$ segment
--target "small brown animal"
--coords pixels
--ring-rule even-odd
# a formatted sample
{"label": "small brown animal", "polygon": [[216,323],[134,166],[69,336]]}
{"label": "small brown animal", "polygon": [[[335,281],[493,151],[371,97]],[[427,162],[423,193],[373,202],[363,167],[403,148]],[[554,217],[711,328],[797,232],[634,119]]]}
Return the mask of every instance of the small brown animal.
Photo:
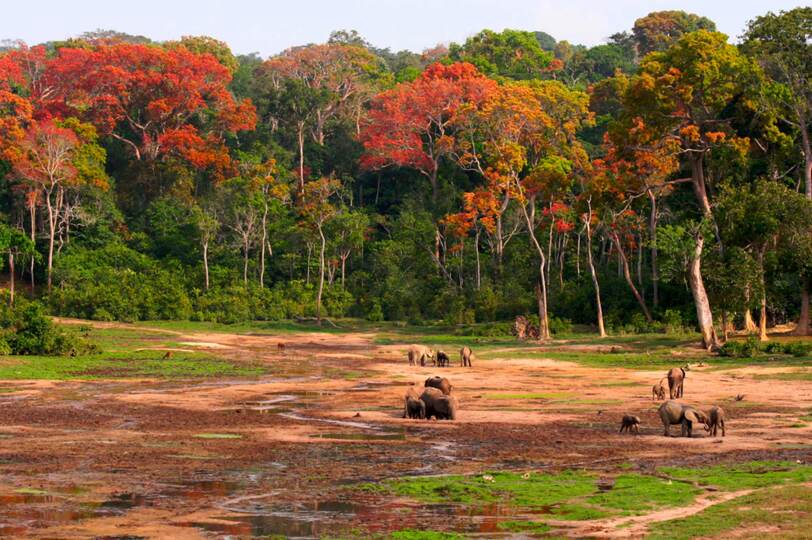
{"label": "small brown animal", "polygon": [[438,367],[450,367],[450,359],[448,355],[443,351],[437,351],[436,356],[436,362]]}
{"label": "small brown animal", "polygon": [[277,345],[277,349],[279,353],[284,354],[285,352],[286,347],[284,343],[280,342]]}
{"label": "small brown animal", "polygon": [[710,436],[717,437],[717,428],[721,428],[723,438],[725,435],[725,427],[726,413],[721,407],[715,406],[709,410],[708,418],[708,422],[705,427]]}
{"label": "small brown animal", "polygon": [[652,399],[656,401],[657,400],[665,400],[666,390],[664,382],[667,378],[663,378],[656,384],[652,388]]}
{"label": "small brown animal", "polygon": [[626,432],[632,433],[639,434],[639,427],[640,421],[639,417],[631,415],[624,415],[622,419],[619,433],[623,433],[625,429]]}
{"label": "small brown animal", "polygon": [[163,360],[167,360],[172,358],[173,354],[173,352],[171,351],[166,351],[164,355],[162,357]]}

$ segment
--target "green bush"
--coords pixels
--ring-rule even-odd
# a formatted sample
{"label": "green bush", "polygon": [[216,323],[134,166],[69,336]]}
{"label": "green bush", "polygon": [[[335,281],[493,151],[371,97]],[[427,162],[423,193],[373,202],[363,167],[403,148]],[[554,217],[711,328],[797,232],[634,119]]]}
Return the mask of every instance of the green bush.
{"label": "green bush", "polygon": [[550,330],[552,335],[566,334],[572,332],[572,323],[569,319],[565,319],[553,316],[549,318]]}
{"label": "green bush", "polygon": [[738,358],[754,358],[760,353],[762,349],[757,337],[752,336],[743,341],[729,341],[722,346],[719,352],[720,356],[724,356]]}
{"label": "green bush", "polygon": [[43,305],[38,302],[27,302],[22,299],[18,299],[15,307],[9,307],[4,298],[3,307],[0,311],[0,354],[33,355],[41,355],[54,356],[72,354],[83,354],[97,351],[95,346],[78,337],[74,332],[66,330],[54,324],[52,320],[46,315]]}
{"label": "green bush", "polygon": [[187,319],[191,313],[191,304],[181,277],[185,273],[179,268],[169,268],[147,256],[134,251],[120,244],[113,244],[94,250],[80,248],[69,251],[57,259],[54,271],[54,287],[47,300],[52,311],[59,315],[97,320],[117,320],[129,322],[143,320]]}

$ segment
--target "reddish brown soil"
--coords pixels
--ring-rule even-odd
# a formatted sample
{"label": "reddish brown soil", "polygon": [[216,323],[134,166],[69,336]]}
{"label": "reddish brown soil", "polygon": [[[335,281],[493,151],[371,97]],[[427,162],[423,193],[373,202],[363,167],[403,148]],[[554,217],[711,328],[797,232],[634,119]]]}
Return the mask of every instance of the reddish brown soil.
{"label": "reddish brown soil", "polygon": [[[475,362],[475,367],[442,369],[407,366],[403,346],[375,346],[372,334],[311,334],[274,336],[215,334],[190,334],[177,337],[186,349],[205,349],[235,360],[267,363],[274,373],[257,379],[175,381],[113,380],[85,382],[9,381],[0,385],[20,390],[0,397],[0,536],[79,538],[113,537],[190,538],[280,533],[292,536],[314,536],[342,530],[385,531],[418,526],[447,527],[451,522],[469,523],[471,531],[494,532],[500,509],[485,517],[427,514],[408,502],[352,491],[356,484],[405,475],[479,472],[491,469],[556,470],[573,466],[610,471],[629,461],[644,471],[665,463],[693,464],[760,458],[811,459],[810,427],[793,427],[812,407],[812,382],[754,379],[777,369],[751,368],[728,371],[695,368],[686,379],[686,399],[699,405],[725,404],[730,416],[727,438],[665,439],[650,394],[651,385],[664,375],[660,372],[598,369],[549,360],[521,359],[521,350],[505,350],[503,358]],[[403,390],[438,372],[450,378],[462,405],[456,422],[414,421],[401,419]],[[619,416],[630,411],[644,420],[641,436],[617,435]],[[589,535],[614,535],[614,522],[589,524]],[[499,399],[499,394],[550,393],[549,398]],[[644,533],[643,520],[633,520],[627,532]],[[201,434],[228,434],[240,438],[199,438]],[[736,394],[745,394],[744,402],[731,401]],[[702,510],[705,499],[698,501],[694,511]],[[628,386],[606,386],[623,382],[636,383]],[[666,512],[651,519],[674,517]],[[284,355],[276,346],[286,343]]]}

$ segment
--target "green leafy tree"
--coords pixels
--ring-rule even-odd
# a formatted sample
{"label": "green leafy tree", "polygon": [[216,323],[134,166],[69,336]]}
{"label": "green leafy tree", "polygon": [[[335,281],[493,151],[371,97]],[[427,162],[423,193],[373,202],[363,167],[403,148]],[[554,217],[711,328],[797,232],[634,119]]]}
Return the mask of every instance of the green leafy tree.
{"label": "green leafy tree", "polygon": [[543,49],[534,33],[516,30],[505,30],[499,33],[486,29],[467,39],[463,45],[453,44],[449,47],[449,58],[457,62],[468,62],[474,65],[484,74],[494,77],[502,77],[518,80],[538,79],[544,75],[553,60],[552,53]]}

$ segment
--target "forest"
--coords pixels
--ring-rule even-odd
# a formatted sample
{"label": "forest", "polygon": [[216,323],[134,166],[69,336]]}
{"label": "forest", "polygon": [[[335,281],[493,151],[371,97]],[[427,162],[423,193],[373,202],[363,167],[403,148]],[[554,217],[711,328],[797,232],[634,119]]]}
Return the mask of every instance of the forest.
{"label": "forest", "polygon": [[18,331],[1,345],[8,352],[57,352],[63,345],[32,346],[18,330],[45,314],[105,321],[184,320],[222,322],[345,317],[416,324],[481,325],[480,332],[507,333],[516,315],[531,316],[543,340],[579,324],[600,336],[633,333],[700,331],[705,348],[718,349],[732,331],[747,331],[766,341],[768,327],[784,325],[800,335],[810,335],[809,306],[812,262],[812,7],[758,16],[735,38],[718,32],[713,20],[680,11],[653,12],[593,48],[561,41],[543,31],[483,30],[462,42],[436,46],[419,53],[378,48],[353,30],[334,31],[326,42],[292,47],[271,58],[233,54],[227,44],[203,35],[162,42],[106,29],[44,44],[6,43],[0,53],[0,236],[7,304],[0,323]]}

